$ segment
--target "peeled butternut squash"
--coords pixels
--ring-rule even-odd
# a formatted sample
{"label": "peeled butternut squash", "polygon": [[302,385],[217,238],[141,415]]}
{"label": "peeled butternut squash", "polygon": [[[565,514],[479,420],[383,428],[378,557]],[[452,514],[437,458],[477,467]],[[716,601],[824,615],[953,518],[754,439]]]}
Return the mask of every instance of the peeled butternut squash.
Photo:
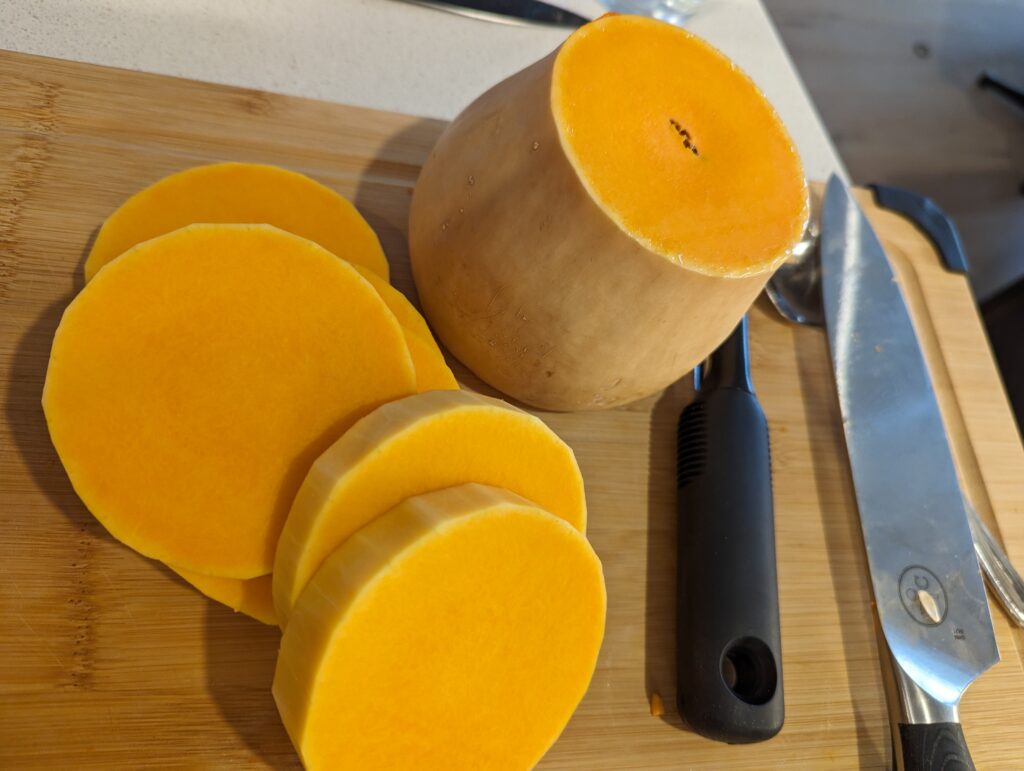
{"label": "peeled butternut squash", "polygon": [[385,280],[367,268],[353,263],[354,268],[368,281],[372,284],[401,325],[405,329],[417,337],[436,345],[429,327],[424,319],[405,295],[393,287]]}
{"label": "peeled butternut squash", "polygon": [[656,392],[690,370],[728,335],[801,234],[808,216],[808,194],[800,160],[782,121],[752,80],[709,44],[678,27],[640,16],[605,16],[577,30],[557,51],[487,91],[450,124],[432,151],[416,185],[410,215],[410,250],[414,278],[425,314],[446,348],[489,384],[522,401],[545,409],[569,410],[611,407]]}
{"label": "peeled butternut squash", "polygon": [[388,276],[388,263],[376,235],[352,204],[329,188],[301,174],[270,165],[247,163],[218,163],[187,169],[164,178],[132,196],[106,219],[98,234],[84,265],[85,279],[90,280],[100,268],[136,244],[194,223],[268,224],[309,239],[351,262],[369,268],[386,280]]}
{"label": "peeled butternut squash", "polygon": [[310,464],[348,427],[379,404],[415,392],[415,374],[401,328],[374,288],[347,263],[311,242],[266,225],[193,225],[138,245],[100,271],[69,305],[54,338],[42,400],[51,438],[75,488],[84,503],[115,537],[146,555],[188,571],[246,580],[268,574],[284,517]]}
{"label": "peeled butternut squash", "polygon": [[[355,269],[372,285],[400,323],[415,371],[417,392],[430,390],[457,389],[458,385],[422,318],[404,295],[368,269],[353,265]],[[238,579],[200,574],[171,566],[176,573],[206,596],[267,624],[276,625],[277,620],[273,604],[271,574],[251,579]]]}
{"label": "peeled butternut squash", "polygon": [[[415,371],[417,391],[458,388],[458,384],[443,358],[424,320],[404,295],[367,267],[355,264],[351,266],[372,285],[386,305],[400,323]],[[273,608],[270,574],[250,579],[240,579],[204,574],[170,566],[176,573],[206,596],[267,624],[276,625],[276,617]]]}
{"label": "peeled butternut squash", "polygon": [[466,484],[406,500],[352,537],[331,555],[302,594],[283,636],[272,690],[286,729],[307,769],[437,769],[441,771],[532,768],[555,741],[588,688],[604,631],[606,595],[600,562],[585,539],[571,524],[502,489]]}
{"label": "peeled butternut squash", "polygon": [[169,566],[177,574],[207,597],[268,625],[277,625],[276,615],[274,611],[272,593],[272,579],[270,574],[246,580],[207,575]]}
{"label": "peeled butternut squash", "polygon": [[440,353],[425,321],[404,296],[387,283],[388,265],[376,235],[352,205],[338,194],[306,176],[274,166],[246,163],[220,163],[186,169],[163,179],[133,196],[107,219],[98,234],[85,265],[86,282],[104,265],[126,250],[148,239],[194,223],[267,223],[314,241],[348,261],[375,287],[404,328],[420,337],[407,341],[417,374],[418,390],[457,388],[458,384]]}
{"label": "peeled butternut squash", "polygon": [[587,520],[582,477],[571,449],[538,418],[491,398],[463,391],[432,391],[385,404],[358,422],[317,459],[300,487],[280,537],[274,567],[273,590],[278,621],[284,626],[300,593],[327,557],[356,531],[408,497],[469,482],[477,482],[506,488],[531,500],[583,532]]}

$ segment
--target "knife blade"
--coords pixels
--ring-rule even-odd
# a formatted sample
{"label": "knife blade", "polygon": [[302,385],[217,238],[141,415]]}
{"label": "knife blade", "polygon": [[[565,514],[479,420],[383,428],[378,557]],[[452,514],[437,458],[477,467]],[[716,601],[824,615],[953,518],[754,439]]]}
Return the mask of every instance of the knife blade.
{"label": "knife blade", "polygon": [[959,722],[958,703],[964,690],[999,659],[989,610],[956,471],[933,387],[904,298],[878,238],[844,183],[835,175],[829,180],[822,212],[821,258],[824,311],[849,457],[878,616],[890,652],[899,700],[894,742],[905,769],[930,769],[949,762],[944,768],[973,768]]}
{"label": "knife blade", "polygon": [[564,9],[560,8],[538,0],[401,0],[408,3],[427,7],[476,19],[511,25],[538,24],[578,28],[591,20]]}

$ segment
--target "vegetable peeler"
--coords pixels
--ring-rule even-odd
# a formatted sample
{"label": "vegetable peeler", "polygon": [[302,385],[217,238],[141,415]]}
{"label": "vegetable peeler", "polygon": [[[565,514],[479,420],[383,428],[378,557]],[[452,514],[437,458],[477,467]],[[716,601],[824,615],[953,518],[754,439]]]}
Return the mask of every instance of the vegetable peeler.
{"label": "vegetable peeler", "polygon": [[679,713],[696,733],[728,744],[761,741],[776,735],[784,722],[783,682],[768,429],[766,419],[754,392],[749,365],[748,322],[746,316],[694,377],[700,391],[682,413],[678,426],[677,489],[678,541],[677,633],[677,687]]}

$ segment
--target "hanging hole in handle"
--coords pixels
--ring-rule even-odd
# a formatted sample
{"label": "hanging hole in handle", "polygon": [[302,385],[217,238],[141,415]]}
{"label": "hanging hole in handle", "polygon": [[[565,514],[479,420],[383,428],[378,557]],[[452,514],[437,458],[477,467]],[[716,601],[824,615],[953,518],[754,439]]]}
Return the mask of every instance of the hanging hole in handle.
{"label": "hanging hole in handle", "polygon": [[724,652],[721,662],[721,674],[725,683],[738,698],[751,705],[761,705],[767,703],[774,696],[777,685],[777,669],[773,654],[769,648],[762,640],[752,637],[746,637],[733,642]]}

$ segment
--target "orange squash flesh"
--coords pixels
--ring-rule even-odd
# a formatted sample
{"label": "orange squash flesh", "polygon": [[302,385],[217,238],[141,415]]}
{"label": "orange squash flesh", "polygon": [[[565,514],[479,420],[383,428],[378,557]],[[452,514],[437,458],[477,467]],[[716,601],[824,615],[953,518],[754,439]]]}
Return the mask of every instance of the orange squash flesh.
{"label": "orange squash flesh", "polygon": [[98,233],[84,267],[86,281],[90,280],[99,269],[128,249],[144,241],[195,223],[249,223],[268,224],[309,239],[353,263],[365,266],[387,280],[389,273],[387,260],[375,234],[352,204],[329,188],[301,174],[274,166],[250,163],[219,163],[187,169],[168,176],[132,196],[108,217]]}
{"label": "orange squash flesh", "polygon": [[436,344],[424,340],[412,334],[406,333],[406,340],[416,376],[416,391],[421,392],[433,390],[454,390],[459,388],[459,384]]}
{"label": "orange squash flesh", "polygon": [[571,449],[539,419],[495,399],[463,391],[430,391],[384,405],[354,425],[314,463],[297,494],[280,537],[274,567],[273,591],[278,620],[284,626],[301,591],[326,558],[356,531],[408,497],[469,482],[488,484],[514,491],[584,531],[586,522],[586,507],[582,477]]}
{"label": "orange squash flesh", "polygon": [[405,295],[372,271],[362,266],[353,263],[353,267],[376,289],[404,329],[421,338],[436,345],[428,324]]}
{"label": "orange squash flesh", "polygon": [[[458,383],[433,339],[425,322],[405,296],[371,271],[354,265],[355,269],[373,286],[400,323],[415,371],[417,391],[458,389]],[[265,623],[273,625],[278,624],[272,597],[272,579],[270,575],[245,580],[199,574],[170,566],[176,573],[208,597]]]}
{"label": "orange squash flesh", "polygon": [[277,538],[291,502],[310,464],[350,425],[379,404],[415,392],[415,375],[401,328],[374,288],[347,263],[311,242],[266,225],[194,225],[136,246],[97,275],[70,304],[55,335],[42,401],[52,439],[79,497],[114,536],[146,555],[192,572],[245,580],[271,571]]}
{"label": "orange squash flesh", "polygon": [[178,575],[194,587],[205,596],[268,625],[277,626],[272,597],[272,579],[270,574],[246,580],[207,575],[169,566]]}
{"label": "orange squash flesh", "polygon": [[590,683],[604,631],[606,596],[600,562],[583,536],[565,521],[504,490],[465,484],[407,500],[366,527],[332,554],[302,594],[282,639],[273,691],[283,722],[307,769],[436,769],[445,771],[532,768],[557,738]]}
{"label": "orange squash flesh", "polygon": [[103,265],[142,241],[194,223],[266,223],[310,239],[350,262],[375,287],[404,328],[420,336],[419,340],[407,340],[417,375],[418,391],[459,387],[435,343],[426,323],[405,296],[387,284],[388,264],[377,239],[367,223],[347,200],[306,176],[274,166],[242,163],[219,163],[188,169],[163,179],[133,196],[107,219],[99,233],[84,266],[86,281],[90,280]]}
{"label": "orange squash flesh", "polygon": [[357,270],[378,292],[382,299],[401,324],[416,375],[416,391],[459,389],[459,384],[445,360],[425,321],[406,296],[369,270],[355,265]]}
{"label": "orange squash flesh", "polygon": [[[455,389],[459,387],[422,318],[404,295],[370,270],[353,264],[353,267],[373,286],[400,323],[416,374],[416,391]],[[278,625],[273,603],[271,574],[251,579],[236,579],[201,574],[170,566],[176,573],[207,597],[269,625]]]}
{"label": "orange squash flesh", "polygon": [[650,249],[683,266],[712,275],[751,275],[776,266],[800,236],[808,215],[808,198],[801,161],[779,116],[751,79],[722,54],[697,36],[676,27],[643,17],[615,16],[586,25],[568,38],[555,60],[551,88],[552,111],[565,152],[591,196],[620,227]]}
{"label": "orange squash flesh", "polygon": [[[401,325],[416,375],[416,391],[458,389],[458,384],[433,338],[425,321],[405,296],[370,269],[354,263],[353,268],[372,285]],[[171,565],[171,569],[207,597],[270,625],[277,625],[273,604],[270,574],[249,580],[202,574]]]}

